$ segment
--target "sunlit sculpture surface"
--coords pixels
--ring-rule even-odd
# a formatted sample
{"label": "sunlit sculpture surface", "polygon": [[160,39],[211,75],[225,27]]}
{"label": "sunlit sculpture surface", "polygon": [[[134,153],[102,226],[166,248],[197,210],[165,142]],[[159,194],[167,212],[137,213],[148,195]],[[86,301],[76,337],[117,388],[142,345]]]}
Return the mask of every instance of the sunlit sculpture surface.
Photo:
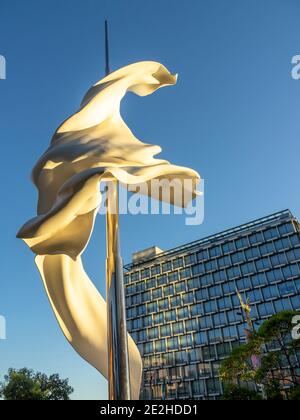
{"label": "sunlit sculpture surface", "polygon": [[[196,172],[190,169],[173,165],[166,161],[153,158],[161,151],[160,147],[146,144],[137,139],[130,130],[120,116],[120,101],[128,90],[144,97],[163,86],[176,84],[177,76],[170,74],[166,68],[159,63],[146,61],[132,64],[112,73],[94,85],[86,94],[79,110],[64,122],[56,131],[49,147],[39,160],[33,169],[32,178],[39,192],[37,216],[26,223],[21,229],[18,234],[37,256],[35,261],[43,280],[46,291],[58,322],[65,336],[78,353],[105,376],[107,376],[106,303],[83,268],[81,256],[89,241],[98,209],[101,203],[100,182],[116,179],[123,184],[139,184],[156,179],[192,180],[192,194],[195,194],[195,189],[200,177]],[[141,380],[142,365],[140,354],[133,340],[129,336],[129,355],[132,399],[138,399]],[[176,198],[171,197],[172,204],[184,206],[186,202],[176,202]],[[152,195],[151,188],[148,195]]]}

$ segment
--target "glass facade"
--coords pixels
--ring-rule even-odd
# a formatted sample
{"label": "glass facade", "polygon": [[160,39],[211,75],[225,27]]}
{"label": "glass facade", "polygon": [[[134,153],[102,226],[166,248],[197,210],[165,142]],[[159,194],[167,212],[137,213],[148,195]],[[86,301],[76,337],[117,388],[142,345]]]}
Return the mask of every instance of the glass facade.
{"label": "glass facade", "polygon": [[224,232],[160,254],[150,259],[126,266],[125,279],[128,329],[139,348],[143,359],[143,382],[140,399],[218,399],[222,393],[222,385],[219,379],[219,369],[221,361],[228,355],[234,347],[246,341],[245,324],[240,311],[240,304],[236,289],[251,300],[252,318],[256,326],[274,314],[283,310],[300,310],[300,228],[298,222],[289,209]]}

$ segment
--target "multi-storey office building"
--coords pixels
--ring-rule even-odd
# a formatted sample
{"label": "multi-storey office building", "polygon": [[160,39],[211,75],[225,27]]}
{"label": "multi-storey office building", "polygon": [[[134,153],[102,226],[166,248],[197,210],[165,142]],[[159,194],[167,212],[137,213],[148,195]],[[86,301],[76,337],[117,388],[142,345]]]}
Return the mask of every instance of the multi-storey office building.
{"label": "multi-storey office building", "polygon": [[272,315],[283,310],[300,310],[300,228],[298,222],[289,209],[166,252],[155,248],[151,251],[135,254],[132,263],[125,267],[126,299],[128,327],[142,354],[144,367],[141,399],[172,399],[176,398],[214,399],[219,397],[222,392],[222,385],[219,379],[219,364],[231,351],[234,347],[245,341],[246,325],[241,314],[237,290],[250,299],[252,310],[252,319],[258,325]]}

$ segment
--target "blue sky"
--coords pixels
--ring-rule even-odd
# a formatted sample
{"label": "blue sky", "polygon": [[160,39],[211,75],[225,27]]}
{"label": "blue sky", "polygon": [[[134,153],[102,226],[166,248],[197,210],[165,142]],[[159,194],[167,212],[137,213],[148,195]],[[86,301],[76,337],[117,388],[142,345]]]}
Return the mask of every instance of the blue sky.
{"label": "blue sky", "polygon": [[[288,207],[300,217],[299,185],[300,82],[291,78],[291,58],[300,52],[299,14],[300,4],[298,0],[219,0],[159,1],[143,2],[135,0],[0,0],[0,53],[7,59],[7,79],[0,82],[1,198],[1,219],[0,313],[7,318],[7,341],[0,341],[0,378],[11,367],[29,367],[49,373],[56,372],[69,379],[75,390],[73,398],[90,399],[107,398],[106,381],[76,354],[61,334],[44,292],[31,252],[15,235],[20,226],[35,214],[36,192],[29,178],[31,167],[46,148],[56,127],[77,108],[85,91],[103,75],[103,20],[108,17],[110,23],[111,67],[115,69],[135,61],[148,60],[160,61],[179,76],[178,86],[161,90],[146,98],[129,95],[122,104],[123,117],[139,138],[147,142],[162,145],[162,157],[178,164],[195,168],[205,179],[205,222],[199,226],[185,226],[183,216],[121,216],[123,258],[128,263],[132,252],[155,244],[165,250]],[[84,258],[87,270],[100,290],[104,292],[105,227],[103,218],[98,217],[93,236]]]}

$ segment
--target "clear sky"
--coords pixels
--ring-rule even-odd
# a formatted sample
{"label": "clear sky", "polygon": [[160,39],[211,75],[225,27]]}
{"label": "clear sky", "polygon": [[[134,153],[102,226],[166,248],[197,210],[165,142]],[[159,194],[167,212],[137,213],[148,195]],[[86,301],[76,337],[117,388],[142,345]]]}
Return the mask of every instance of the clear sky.
{"label": "clear sky", "polygon": [[[198,170],[205,180],[205,222],[199,226],[185,226],[183,216],[121,216],[122,250],[125,262],[129,262],[132,252],[155,244],[165,250],[288,207],[300,217],[299,185],[300,82],[291,78],[291,58],[300,52],[300,4],[298,0],[176,0],[83,0],[0,0],[0,53],[7,59],[7,79],[0,82],[1,198],[1,219],[0,313],[7,318],[7,341],[0,341],[0,378],[11,367],[29,367],[49,373],[57,372],[63,377],[68,377],[75,390],[73,398],[90,399],[103,399],[107,396],[105,380],[76,354],[60,332],[33,262],[33,254],[22,241],[15,239],[16,232],[24,222],[35,215],[36,192],[29,179],[30,171],[37,159],[46,148],[55,129],[64,119],[76,110],[86,89],[103,76],[103,22],[106,17],[110,22],[111,68],[115,69],[135,61],[148,60],[160,61],[180,77],[177,86],[163,89],[146,98],[129,95],[122,104],[123,117],[139,138],[147,142],[161,145],[163,149],[161,157]],[[102,292],[105,288],[104,268],[105,232],[104,218],[98,217],[93,236],[84,258],[86,269]]]}

